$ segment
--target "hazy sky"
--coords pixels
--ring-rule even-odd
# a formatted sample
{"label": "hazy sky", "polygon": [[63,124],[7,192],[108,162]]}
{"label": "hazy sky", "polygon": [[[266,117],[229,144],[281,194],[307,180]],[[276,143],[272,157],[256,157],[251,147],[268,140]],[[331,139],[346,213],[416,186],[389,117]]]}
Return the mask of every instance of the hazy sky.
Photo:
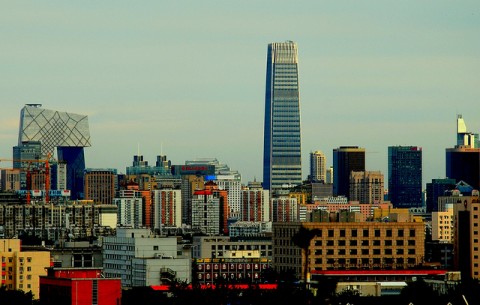
{"label": "hazy sky", "polygon": [[41,103],[44,108],[89,115],[92,147],[86,149],[86,166],[115,168],[124,173],[140,145],[140,152],[152,165],[162,150],[174,164],[183,164],[186,159],[215,157],[242,173],[244,181],[262,178],[263,135],[266,53],[268,43],[292,40],[298,43],[299,57],[303,160],[304,176],[308,174],[308,153],[314,149],[326,152],[328,165],[332,163],[332,149],[342,145],[357,145],[366,148],[367,170],[382,170],[387,181],[387,147],[393,145],[414,145],[423,147],[424,182],[445,176],[445,148],[455,145],[456,113],[462,113],[469,131],[480,132],[480,1],[229,1],[208,1],[0,1],[0,158],[12,158],[12,146],[16,145],[20,110],[27,103]]}

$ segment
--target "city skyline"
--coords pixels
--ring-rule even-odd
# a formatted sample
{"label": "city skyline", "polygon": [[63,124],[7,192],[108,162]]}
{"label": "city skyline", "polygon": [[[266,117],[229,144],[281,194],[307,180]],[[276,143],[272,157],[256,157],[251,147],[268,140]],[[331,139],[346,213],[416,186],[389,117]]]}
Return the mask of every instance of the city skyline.
{"label": "city skyline", "polygon": [[[440,1],[433,3],[402,2],[393,4],[374,1],[355,3],[306,2],[303,6],[282,2],[245,5],[208,2],[164,5],[151,2],[138,6],[107,1],[100,4],[47,2],[36,5],[9,2],[0,13],[4,46],[0,59],[2,80],[0,122],[0,158],[10,158],[17,139],[20,109],[27,103],[39,103],[48,109],[89,115],[92,147],[85,149],[86,167],[108,167],[123,173],[140,146],[140,154],[152,164],[156,155],[165,154],[175,165],[199,157],[214,157],[241,173],[243,182],[262,178],[263,112],[264,108],[265,46],[272,41],[292,40],[298,42],[300,55],[303,179],[308,173],[308,153],[320,149],[326,153],[327,165],[332,165],[332,150],[338,146],[357,145],[366,149],[366,170],[378,170],[387,175],[387,147],[392,145],[419,146],[423,148],[423,186],[432,179],[445,177],[445,150],[456,144],[456,115],[462,113],[470,132],[479,133],[480,123],[474,115],[480,110],[479,59],[480,4],[466,1],[455,5]],[[216,136],[216,146],[205,140],[206,136]]]}

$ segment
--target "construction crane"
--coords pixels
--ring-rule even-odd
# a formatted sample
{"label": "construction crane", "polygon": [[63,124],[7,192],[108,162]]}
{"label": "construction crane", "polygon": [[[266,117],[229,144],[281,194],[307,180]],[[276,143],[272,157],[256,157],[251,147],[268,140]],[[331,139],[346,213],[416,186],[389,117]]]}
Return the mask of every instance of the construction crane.
{"label": "construction crane", "polygon": [[50,165],[51,157],[50,152],[46,159],[10,159],[0,158],[0,162],[5,161],[13,162],[28,163],[27,167],[22,166],[19,168],[0,168],[1,169],[26,171],[26,181],[27,187],[26,198],[27,204],[31,204],[31,192],[30,194],[32,183],[32,171],[35,170],[31,168],[31,165],[35,163],[44,163],[45,185],[45,201],[48,202],[50,201],[50,197],[49,193],[50,189]]}

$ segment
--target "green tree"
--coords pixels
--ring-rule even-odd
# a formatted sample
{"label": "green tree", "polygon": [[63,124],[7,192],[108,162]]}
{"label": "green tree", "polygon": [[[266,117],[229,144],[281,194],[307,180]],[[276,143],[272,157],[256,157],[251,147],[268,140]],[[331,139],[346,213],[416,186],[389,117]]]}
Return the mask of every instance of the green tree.
{"label": "green tree", "polygon": [[299,230],[292,237],[292,242],[302,250],[302,257],[305,257],[305,259],[302,263],[302,269],[303,279],[305,283],[305,288],[307,285],[307,276],[309,268],[310,254],[310,246],[311,242],[314,238],[320,234],[320,230],[316,229],[309,229],[301,225]]}

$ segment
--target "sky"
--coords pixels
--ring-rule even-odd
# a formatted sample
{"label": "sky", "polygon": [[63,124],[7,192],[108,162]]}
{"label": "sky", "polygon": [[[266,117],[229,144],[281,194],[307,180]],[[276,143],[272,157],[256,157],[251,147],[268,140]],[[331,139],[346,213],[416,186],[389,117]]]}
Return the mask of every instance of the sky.
{"label": "sky", "polygon": [[308,176],[309,152],[319,150],[324,151],[331,166],[334,147],[355,145],[366,148],[366,170],[382,170],[388,181],[387,146],[402,145],[422,146],[423,152],[423,183],[445,176],[445,148],[456,145],[456,115],[462,113],[469,132],[480,132],[480,1],[325,1],[249,1],[0,1],[0,158],[12,158],[12,146],[17,144],[20,109],[27,103],[40,103],[43,108],[88,115],[92,146],[85,149],[86,165],[93,168],[116,168],[123,173],[138,152],[153,165],[158,154],[165,154],[175,165],[196,158],[214,157],[241,173],[243,182],[262,179],[266,55],[268,43],[292,40],[298,43],[302,138],[303,176]]}

